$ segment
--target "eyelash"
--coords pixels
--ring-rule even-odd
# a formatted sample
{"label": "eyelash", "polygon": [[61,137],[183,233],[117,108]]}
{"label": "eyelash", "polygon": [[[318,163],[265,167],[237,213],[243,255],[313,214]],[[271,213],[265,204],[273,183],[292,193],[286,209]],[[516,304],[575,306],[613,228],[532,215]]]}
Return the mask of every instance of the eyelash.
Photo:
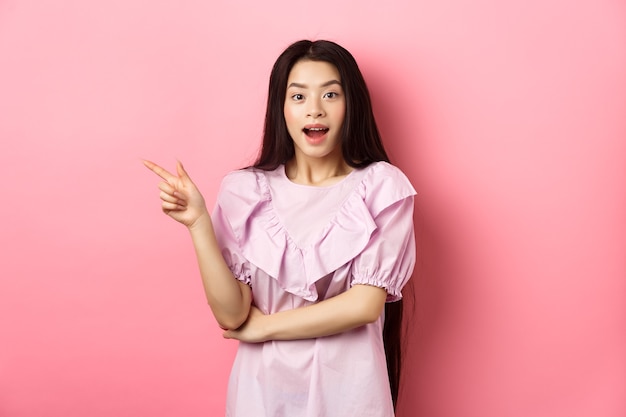
{"label": "eyelash", "polygon": [[[328,92],[324,94],[323,97],[331,99],[336,98],[339,94],[336,92]],[[299,93],[298,94],[294,94],[290,97],[294,100],[297,101],[303,100],[304,99],[304,95]]]}

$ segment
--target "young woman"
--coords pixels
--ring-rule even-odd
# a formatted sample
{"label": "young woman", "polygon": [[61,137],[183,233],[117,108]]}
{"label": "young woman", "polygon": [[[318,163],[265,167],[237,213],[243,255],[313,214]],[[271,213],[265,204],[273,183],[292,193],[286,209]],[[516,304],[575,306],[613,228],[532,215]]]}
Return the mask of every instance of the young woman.
{"label": "young woman", "polygon": [[393,417],[398,390],[400,363],[401,290],[412,273],[415,260],[415,244],[413,230],[413,188],[401,171],[389,163],[374,120],[368,89],[351,53],[330,41],[298,41],[287,48],[277,60],[271,73],[263,142],[259,158],[252,167],[229,173],[223,180],[213,215],[209,215],[202,196],[179,162],[176,176],[148,160],[144,164],[164,180],[159,186],[163,212],[188,227],[195,248],[208,303],[226,338],[240,340],[230,379],[226,415],[232,417],[362,416]]}

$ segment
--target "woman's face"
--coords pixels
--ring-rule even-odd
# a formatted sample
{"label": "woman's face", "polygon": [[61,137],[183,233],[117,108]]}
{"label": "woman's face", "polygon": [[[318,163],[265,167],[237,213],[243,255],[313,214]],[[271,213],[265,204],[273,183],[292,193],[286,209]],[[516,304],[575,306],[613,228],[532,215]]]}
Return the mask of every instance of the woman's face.
{"label": "woman's face", "polygon": [[345,98],[338,70],[334,65],[321,61],[302,60],[297,62],[293,67],[288,77],[284,111],[284,115],[288,131],[294,142],[296,158],[308,158],[325,159],[332,162],[343,160],[340,143],[342,127],[345,115]]}

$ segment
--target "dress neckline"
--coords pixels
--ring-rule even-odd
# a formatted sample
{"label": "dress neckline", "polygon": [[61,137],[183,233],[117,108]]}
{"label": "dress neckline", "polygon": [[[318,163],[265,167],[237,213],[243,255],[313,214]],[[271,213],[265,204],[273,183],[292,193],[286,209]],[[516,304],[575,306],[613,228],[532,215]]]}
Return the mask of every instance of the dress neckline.
{"label": "dress neckline", "polygon": [[356,167],[349,173],[344,177],[332,184],[319,186],[317,185],[310,185],[297,183],[288,178],[286,171],[286,167],[284,163],[278,167],[279,177],[284,182],[286,182],[296,187],[300,187],[308,189],[314,189],[327,190],[339,186],[345,182],[355,174],[355,172],[362,170]]}

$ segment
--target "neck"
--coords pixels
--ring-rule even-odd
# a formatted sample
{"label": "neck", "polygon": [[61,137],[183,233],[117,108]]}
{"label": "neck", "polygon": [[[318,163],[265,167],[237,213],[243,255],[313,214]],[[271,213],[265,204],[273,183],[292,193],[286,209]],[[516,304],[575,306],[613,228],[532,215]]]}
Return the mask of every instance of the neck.
{"label": "neck", "polygon": [[285,164],[285,172],[287,176],[292,182],[303,185],[322,186],[331,185],[339,181],[350,173],[353,169],[342,159],[335,161],[323,161],[294,157]]}

